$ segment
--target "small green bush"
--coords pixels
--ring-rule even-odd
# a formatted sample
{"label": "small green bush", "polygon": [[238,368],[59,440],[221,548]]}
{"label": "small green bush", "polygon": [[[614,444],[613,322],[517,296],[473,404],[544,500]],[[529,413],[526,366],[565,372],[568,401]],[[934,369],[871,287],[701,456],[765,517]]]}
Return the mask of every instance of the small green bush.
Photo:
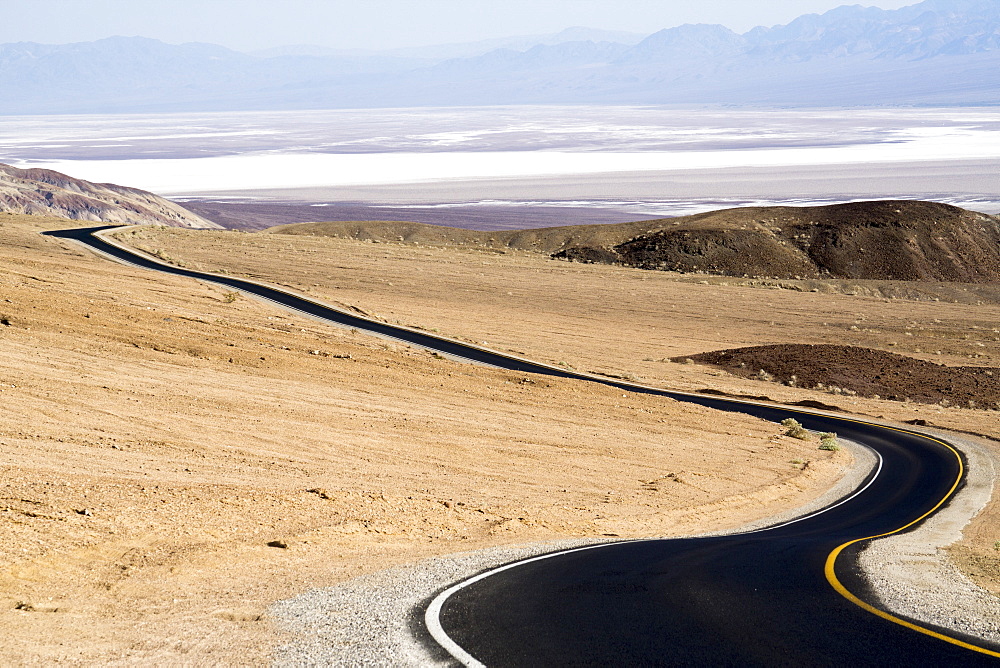
{"label": "small green bush", "polygon": [[786,427],[785,435],[802,440],[809,440],[811,437],[810,433],[796,420],[793,418],[787,418],[781,421],[781,426]]}
{"label": "small green bush", "polygon": [[834,433],[824,433],[820,435],[820,443],[819,450],[838,451],[840,447],[837,440],[837,435]]}

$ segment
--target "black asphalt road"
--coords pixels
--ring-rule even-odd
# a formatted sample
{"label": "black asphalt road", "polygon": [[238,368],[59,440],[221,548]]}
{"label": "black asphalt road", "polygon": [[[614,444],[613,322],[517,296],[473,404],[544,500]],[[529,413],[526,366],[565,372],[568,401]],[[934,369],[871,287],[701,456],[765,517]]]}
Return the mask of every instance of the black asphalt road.
{"label": "black asphalt road", "polygon": [[81,242],[102,253],[137,266],[221,284],[313,316],[447,354],[506,369],[599,382],[633,392],[655,394],[723,410],[747,413],[776,422],[792,415],[810,429],[832,432],[873,447],[884,459],[881,471],[862,494],[811,518],[764,531],[721,537],[625,542],[528,561],[458,590],[443,603],[439,622],[449,637],[479,662],[489,666],[588,665],[837,666],[959,666],[995,663],[997,659],[974,648],[1000,651],[999,647],[919,623],[923,632],[867,610],[845,597],[853,595],[878,607],[857,571],[855,555],[864,542],[851,544],[828,566],[831,552],[851,541],[896,531],[926,516],[950,496],[962,476],[961,456],[944,443],[916,433],[794,409],[676,393],[578,374],[369,320],[243,280],[167,266],[124,251],[91,235],[101,227],[50,232],[46,234]]}
{"label": "black asphalt road", "polygon": [[[534,561],[486,578],[450,596],[440,617],[444,630],[459,645],[487,666],[575,665],[870,666],[946,666],[994,663],[996,659],[915,631],[867,612],[837,593],[823,572],[830,551],[851,540],[893,531],[928,513],[951,490],[959,471],[954,453],[920,436],[829,418],[797,416],[808,428],[831,431],[874,447],[883,457],[883,469],[862,495],[813,518],[770,530],[732,536],[619,543]],[[846,549],[835,563],[838,580],[862,599],[871,599],[855,565],[856,545]],[[771,421],[790,415],[788,410],[741,408]]]}

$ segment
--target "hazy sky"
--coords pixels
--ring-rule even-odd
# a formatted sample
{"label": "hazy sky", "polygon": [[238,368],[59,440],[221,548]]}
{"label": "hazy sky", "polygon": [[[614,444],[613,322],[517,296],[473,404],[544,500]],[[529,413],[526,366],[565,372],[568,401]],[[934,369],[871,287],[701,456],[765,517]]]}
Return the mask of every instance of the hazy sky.
{"label": "hazy sky", "polygon": [[[199,41],[220,44],[242,51],[292,44],[314,44],[337,48],[384,48],[482,40],[487,38],[555,32],[573,25],[648,33],[686,23],[720,23],[740,32],[757,25],[783,24],[804,13],[821,12],[849,2],[834,0],[637,0],[44,0],[0,0],[0,43],[23,41],[62,43],[93,40],[114,35],[141,35],[172,43]],[[861,4],[889,9],[915,4],[917,0],[870,0]]]}

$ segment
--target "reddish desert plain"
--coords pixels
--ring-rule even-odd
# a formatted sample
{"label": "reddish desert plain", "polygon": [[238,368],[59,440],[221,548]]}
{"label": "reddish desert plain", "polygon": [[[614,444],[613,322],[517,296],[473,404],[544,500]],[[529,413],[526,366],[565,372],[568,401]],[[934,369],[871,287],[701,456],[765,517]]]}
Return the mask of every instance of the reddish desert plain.
{"label": "reddish desert plain", "polygon": [[[274,601],[427,556],[570,537],[682,535],[729,528],[802,505],[832,486],[852,463],[848,451],[820,452],[816,444],[785,437],[777,424],[581,382],[535,377],[467,365],[290,314],[211,285],[121,266],[38,232],[74,226],[74,222],[0,213],[0,351],[2,566],[0,570],[0,655],[9,663],[266,663],[283,637],[266,613]],[[817,292],[795,290],[795,282],[739,280],[560,262],[529,251],[491,251],[457,245],[421,245],[314,236],[140,228],[120,233],[122,240],[172,263],[262,280],[377,317],[552,363],[675,389],[764,395],[781,402],[817,400],[850,412],[904,422],[918,417],[937,427],[976,433],[994,452],[1000,433],[996,411],[861,398],[741,378],[707,366],[668,360],[714,350],[771,343],[839,343],[885,350],[952,365],[998,366],[1000,305],[878,298],[841,282]],[[972,523],[950,555],[985,587],[999,589],[995,501]]]}

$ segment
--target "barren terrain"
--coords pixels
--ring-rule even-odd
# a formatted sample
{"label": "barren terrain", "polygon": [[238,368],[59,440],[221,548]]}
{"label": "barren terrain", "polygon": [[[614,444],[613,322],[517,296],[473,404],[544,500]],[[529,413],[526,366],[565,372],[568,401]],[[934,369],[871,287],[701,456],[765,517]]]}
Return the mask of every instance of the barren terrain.
{"label": "barren terrain", "polygon": [[700,214],[667,221],[648,221],[651,230],[622,242],[609,241],[577,245],[566,244],[555,256],[591,262],[617,263],[643,268],[728,275],[785,278],[832,278],[995,283],[1000,279],[1000,221],[996,217],[934,202],[885,200],[807,207],[747,207]]}
{"label": "barren terrain", "polygon": [[646,218],[655,219],[661,216],[639,214],[591,205],[569,206],[562,203],[558,206],[541,204],[536,206],[520,203],[516,205],[475,203],[440,206],[373,205],[367,202],[320,202],[308,204],[283,202],[259,201],[245,197],[236,201],[216,201],[184,198],[181,203],[184,208],[227,229],[256,231],[275,226],[315,221],[318,217],[335,219],[339,221],[369,221],[373,218],[421,222],[438,227],[443,225],[474,230],[516,230],[564,225],[571,220],[573,225],[619,223]]}
{"label": "barren terrain", "polygon": [[[950,366],[1000,367],[1000,306],[992,296],[993,285],[888,281],[761,280],[675,274],[620,267],[557,262],[530,251],[465,248],[455,241],[444,244],[371,242],[339,238],[221,232],[192,233],[178,230],[145,228],[129,236],[138,246],[178,256],[195,268],[215,268],[288,285],[335,303],[350,304],[385,320],[414,325],[547,361],[677,389],[769,397],[780,402],[814,401],[852,412],[903,422],[917,420],[932,426],[976,434],[995,452],[1000,429],[997,411],[912,403],[846,395],[831,388],[816,390],[739,377],[703,365],[669,362],[709,351],[768,344],[837,344],[882,350]],[[954,557],[981,585],[1000,593],[1000,557],[994,547],[1000,532],[1000,501],[997,497],[965,532],[965,541],[951,549]],[[278,265],[276,258],[298,258]]]}
{"label": "barren terrain", "polygon": [[[6,663],[265,663],[280,639],[264,612],[273,601],[425,556],[564,537],[672,535],[722,529],[801,505],[832,485],[851,462],[847,452],[823,453],[815,445],[781,436],[776,424],[576,382],[531,377],[461,364],[284,313],[212,286],[117,265],[37,232],[73,223],[0,213],[0,360],[0,528],[0,654]],[[285,278],[309,293],[397,319],[587,368],[676,380],[687,387],[726,381],[698,367],[640,360],[687,347],[669,327],[656,334],[663,308],[585,295],[602,283],[616,294],[649,287],[621,269],[556,263],[536,256],[505,256],[322,239],[142,228],[130,239],[176,261]],[[702,287],[667,281],[682,291]]]}
{"label": "barren terrain", "polygon": [[[197,236],[198,244],[189,242],[190,232],[144,228],[133,237],[139,246],[176,254],[196,268],[215,268],[298,287],[304,292],[338,303],[349,303],[386,320],[421,326],[543,360],[678,389],[714,391],[768,397],[782,402],[817,401],[849,411],[900,421],[922,420],[930,425],[986,436],[993,443],[1000,438],[1000,422],[996,411],[919,404],[845,395],[834,391],[798,388],[734,376],[710,367],[668,361],[715,350],[758,345],[794,343],[848,345],[883,350],[948,366],[1000,367],[1000,309],[992,295],[994,285],[865,280],[762,280],[690,275],[552,261],[538,253],[508,248],[502,252],[465,247],[457,240],[433,243],[372,242],[341,238],[208,232]],[[1000,592],[1000,561],[993,546],[1000,531],[1000,504],[996,503],[968,529],[966,542],[955,551],[983,585]],[[274,271],[272,258],[290,254],[303,259]],[[376,224],[371,236],[385,234],[383,224]],[[239,249],[223,257],[225,248]]]}

